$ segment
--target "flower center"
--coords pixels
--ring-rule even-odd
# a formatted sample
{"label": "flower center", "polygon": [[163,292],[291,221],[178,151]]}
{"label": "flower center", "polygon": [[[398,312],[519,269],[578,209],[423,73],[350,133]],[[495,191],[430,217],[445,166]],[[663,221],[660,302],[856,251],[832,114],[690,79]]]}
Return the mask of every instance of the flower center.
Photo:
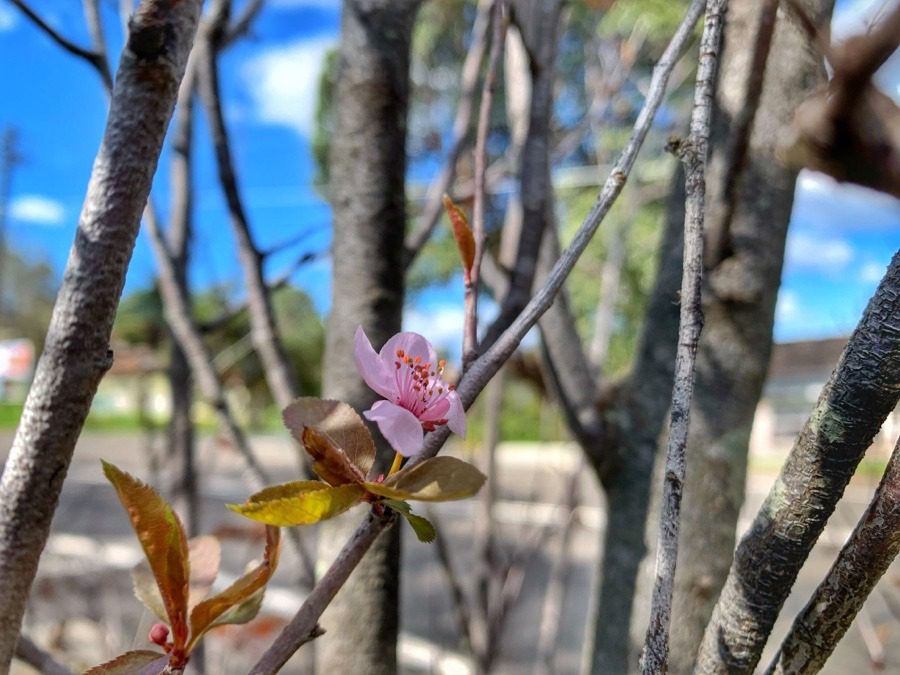
{"label": "flower center", "polygon": [[423,362],[420,356],[412,357],[406,354],[401,348],[395,352],[395,374],[398,395],[395,403],[411,412],[419,418],[425,431],[433,431],[435,427],[447,423],[446,419],[421,420],[422,416],[426,415],[430,409],[445,399],[453,387],[443,382],[442,375],[446,362],[442,359],[438,361],[436,369],[431,363]]}

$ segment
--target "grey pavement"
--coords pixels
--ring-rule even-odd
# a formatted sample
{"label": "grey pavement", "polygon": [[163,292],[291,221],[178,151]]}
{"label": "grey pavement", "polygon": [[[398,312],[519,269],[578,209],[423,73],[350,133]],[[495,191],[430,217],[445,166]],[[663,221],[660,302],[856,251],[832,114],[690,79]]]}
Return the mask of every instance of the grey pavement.
{"label": "grey pavement", "polygon": [[[98,459],[102,457],[146,479],[147,465],[139,439],[131,435],[87,434],[80,440],[54,522],[52,536],[42,561],[26,623],[27,632],[44,646],[50,645],[77,664],[86,666],[128,649],[147,648],[146,633],[153,619],[132,596],[128,571],[141,554],[111,487],[104,480]],[[575,512],[553,673],[578,674],[591,595],[595,562],[604,526],[603,504],[591,472],[579,465],[577,452],[565,445],[542,446],[505,446],[499,457],[499,500],[495,509],[497,542],[501,557],[515,562],[520,575],[513,575],[506,590],[519,588],[499,642],[496,673],[514,675],[532,672],[537,652],[538,628],[558,533],[570,515],[562,504],[572,471],[578,471],[579,508]],[[420,543],[407,531],[403,539],[402,632],[399,652],[403,673],[461,675],[472,671],[461,644],[444,572],[432,546]],[[200,440],[203,531],[225,534],[222,574],[226,581],[239,574],[246,562],[260,554],[260,541],[232,536],[247,531],[247,522],[224,509],[223,501],[241,501],[248,495],[242,462],[228,446],[209,436]],[[900,601],[900,569],[895,562],[822,673],[836,675],[876,672],[869,655],[881,653],[883,672],[900,673],[900,627],[896,614]],[[267,594],[263,620],[244,628],[228,629],[210,637],[206,657],[208,674],[241,674],[303,599],[297,588],[297,560],[285,544],[283,562]],[[776,645],[828,567],[871,496],[877,479],[852,484],[827,530],[808,561],[774,631],[770,645]],[[477,502],[470,500],[438,505],[434,510],[437,524],[448,542],[454,570],[469,592],[476,563],[472,544]],[[278,481],[297,479],[297,452],[287,436],[253,437],[254,449]],[[741,525],[745,528],[767,490],[773,476],[752,476]],[[281,672],[298,674],[309,670],[300,655]],[[10,446],[10,433],[0,431],[0,455]],[[315,546],[314,527],[303,531],[309,545]],[[360,519],[361,507],[342,517]],[[31,673],[29,669],[15,665],[13,673]],[[762,660],[767,664],[772,646]]]}

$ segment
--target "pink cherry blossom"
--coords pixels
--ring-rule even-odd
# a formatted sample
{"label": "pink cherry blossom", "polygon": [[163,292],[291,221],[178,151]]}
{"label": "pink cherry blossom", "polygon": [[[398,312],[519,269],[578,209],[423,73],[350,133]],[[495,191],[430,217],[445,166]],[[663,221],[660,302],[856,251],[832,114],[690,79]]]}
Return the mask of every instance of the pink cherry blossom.
{"label": "pink cherry blossom", "polygon": [[438,361],[432,346],[423,336],[412,332],[401,332],[390,338],[379,353],[375,352],[362,328],[358,326],[354,341],[354,354],[357,368],[367,385],[386,399],[377,402],[363,415],[375,422],[386,439],[397,452],[406,457],[414,456],[421,451],[424,433],[445,424],[455,433],[464,435],[466,426],[465,413],[457,392],[442,379],[444,360]]}

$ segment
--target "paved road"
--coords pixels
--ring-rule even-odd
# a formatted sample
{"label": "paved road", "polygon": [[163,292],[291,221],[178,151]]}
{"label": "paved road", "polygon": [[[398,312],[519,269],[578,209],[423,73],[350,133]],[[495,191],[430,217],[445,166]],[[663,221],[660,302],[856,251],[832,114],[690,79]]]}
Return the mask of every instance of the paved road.
{"label": "paved road", "polygon": [[[131,597],[128,570],[141,556],[112,490],[102,477],[98,459],[103,457],[141,476],[147,475],[140,442],[134,437],[92,433],[80,441],[35,587],[34,599],[27,620],[28,631],[43,644],[54,644],[80,664],[97,663],[98,649],[112,655],[126,649],[147,647],[144,636],[152,620]],[[496,509],[498,541],[504,554],[521,557],[522,590],[511,610],[502,638],[496,673],[530,673],[535,660],[539,620],[558,531],[569,515],[559,503],[567,491],[568,477],[578,467],[577,454],[567,450],[534,452],[520,448],[500,455],[500,501]],[[403,624],[400,654],[404,673],[470,673],[462,653],[444,573],[432,547],[404,537]],[[574,521],[554,673],[577,673],[597,549],[605,522],[601,502],[589,470],[581,472],[578,482],[580,504]],[[870,671],[869,649],[885,649],[885,672],[900,672],[900,626],[889,610],[900,605],[900,570],[896,564],[866,605],[865,621],[875,640],[867,649],[858,626],[854,624],[823,673],[834,675]],[[241,501],[247,494],[239,458],[210,438],[200,444],[204,468],[202,515],[205,531],[246,524],[221,506],[224,501]],[[776,644],[828,566],[874,489],[873,483],[851,486],[825,537],[810,558],[770,642]],[[442,533],[448,538],[454,568],[466,584],[475,565],[471,543],[477,504],[473,500],[440,505],[435,511]],[[244,673],[256,650],[270,640],[260,636],[238,629],[213,638],[209,648],[208,673]],[[284,560],[265,602],[271,630],[298,605],[293,553],[286,547]],[[292,446],[281,437],[257,437],[252,441],[265,465],[282,480],[295,476],[296,459]],[[239,540],[227,544],[222,570],[225,577],[236,575],[248,560],[259,554],[259,543]],[[750,481],[743,528],[763,498],[771,478],[754,476]],[[9,448],[9,437],[0,432],[0,448]],[[282,672],[305,673],[303,663]],[[345,516],[358,520],[358,511]],[[21,667],[13,673],[32,672]]]}

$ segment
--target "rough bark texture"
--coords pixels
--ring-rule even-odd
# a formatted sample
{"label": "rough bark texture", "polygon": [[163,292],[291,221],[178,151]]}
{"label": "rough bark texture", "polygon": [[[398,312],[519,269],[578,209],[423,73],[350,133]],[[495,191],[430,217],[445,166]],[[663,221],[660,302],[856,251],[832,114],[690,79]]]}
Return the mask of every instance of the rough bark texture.
{"label": "rough bark texture", "polygon": [[106,130],[93,170],[75,239],[48,332],[47,339],[0,484],[0,593],[4,608],[0,616],[0,672],[9,668],[28,594],[76,442],[101,377],[112,363],[108,339],[140,221],[197,24],[200,2],[184,0],[178,3],[144,1],[134,16],[114,87]]}
{"label": "rough bark texture", "polygon": [[[769,69],[746,153],[741,153],[733,143],[752,81],[753,39],[763,7],[755,0],[732,0],[729,5],[722,65],[720,70],[712,132],[708,179],[709,230],[707,236],[712,248],[702,302],[706,319],[697,359],[695,399],[692,413],[682,519],[681,548],[676,582],[670,668],[673,673],[693,673],[695,656],[714,603],[725,578],[735,542],[735,529],[744,494],[747,452],[752,421],[768,367],[776,302],[796,175],[775,160],[775,146],[781,131],[789,125],[796,106],[825,75],[804,33],[783,16],[777,22],[769,63],[777,65]],[[817,16],[827,15],[832,1],[820,0],[805,3]]]}
{"label": "rough bark texture", "polygon": [[699,650],[697,673],[734,673],[753,672],[778,613],[800,569],[864,453],[886,418],[900,400],[900,254],[896,254],[820,398],[750,529],[741,542]]}
{"label": "rough bark texture", "polygon": [[897,442],[885,472],[871,503],[827,575],[794,623],[767,673],[774,675],[796,675],[819,672],[876,585],[900,552],[900,441]]}
{"label": "rough bark texture", "polygon": [[[332,311],[327,325],[324,396],[345,401],[359,409],[368,408],[376,397],[361,380],[354,366],[352,341],[356,327],[361,325],[377,349],[400,328],[404,289],[405,173],[408,76],[411,31],[419,0],[346,0],[343,9],[339,72],[336,95],[336,130],[331,149],[332,201],[334,216]],[[323,616],[321,625],[328,631],[317,644],[320,673],[365,673],[389,675],[397,671],[399,528],[394,528],[377,540]],[[323,528],[321,558],[329,563],[354,530],[359,514],[330,523]],[[382,449],[379,460],[383,468],[393,454]]]}

